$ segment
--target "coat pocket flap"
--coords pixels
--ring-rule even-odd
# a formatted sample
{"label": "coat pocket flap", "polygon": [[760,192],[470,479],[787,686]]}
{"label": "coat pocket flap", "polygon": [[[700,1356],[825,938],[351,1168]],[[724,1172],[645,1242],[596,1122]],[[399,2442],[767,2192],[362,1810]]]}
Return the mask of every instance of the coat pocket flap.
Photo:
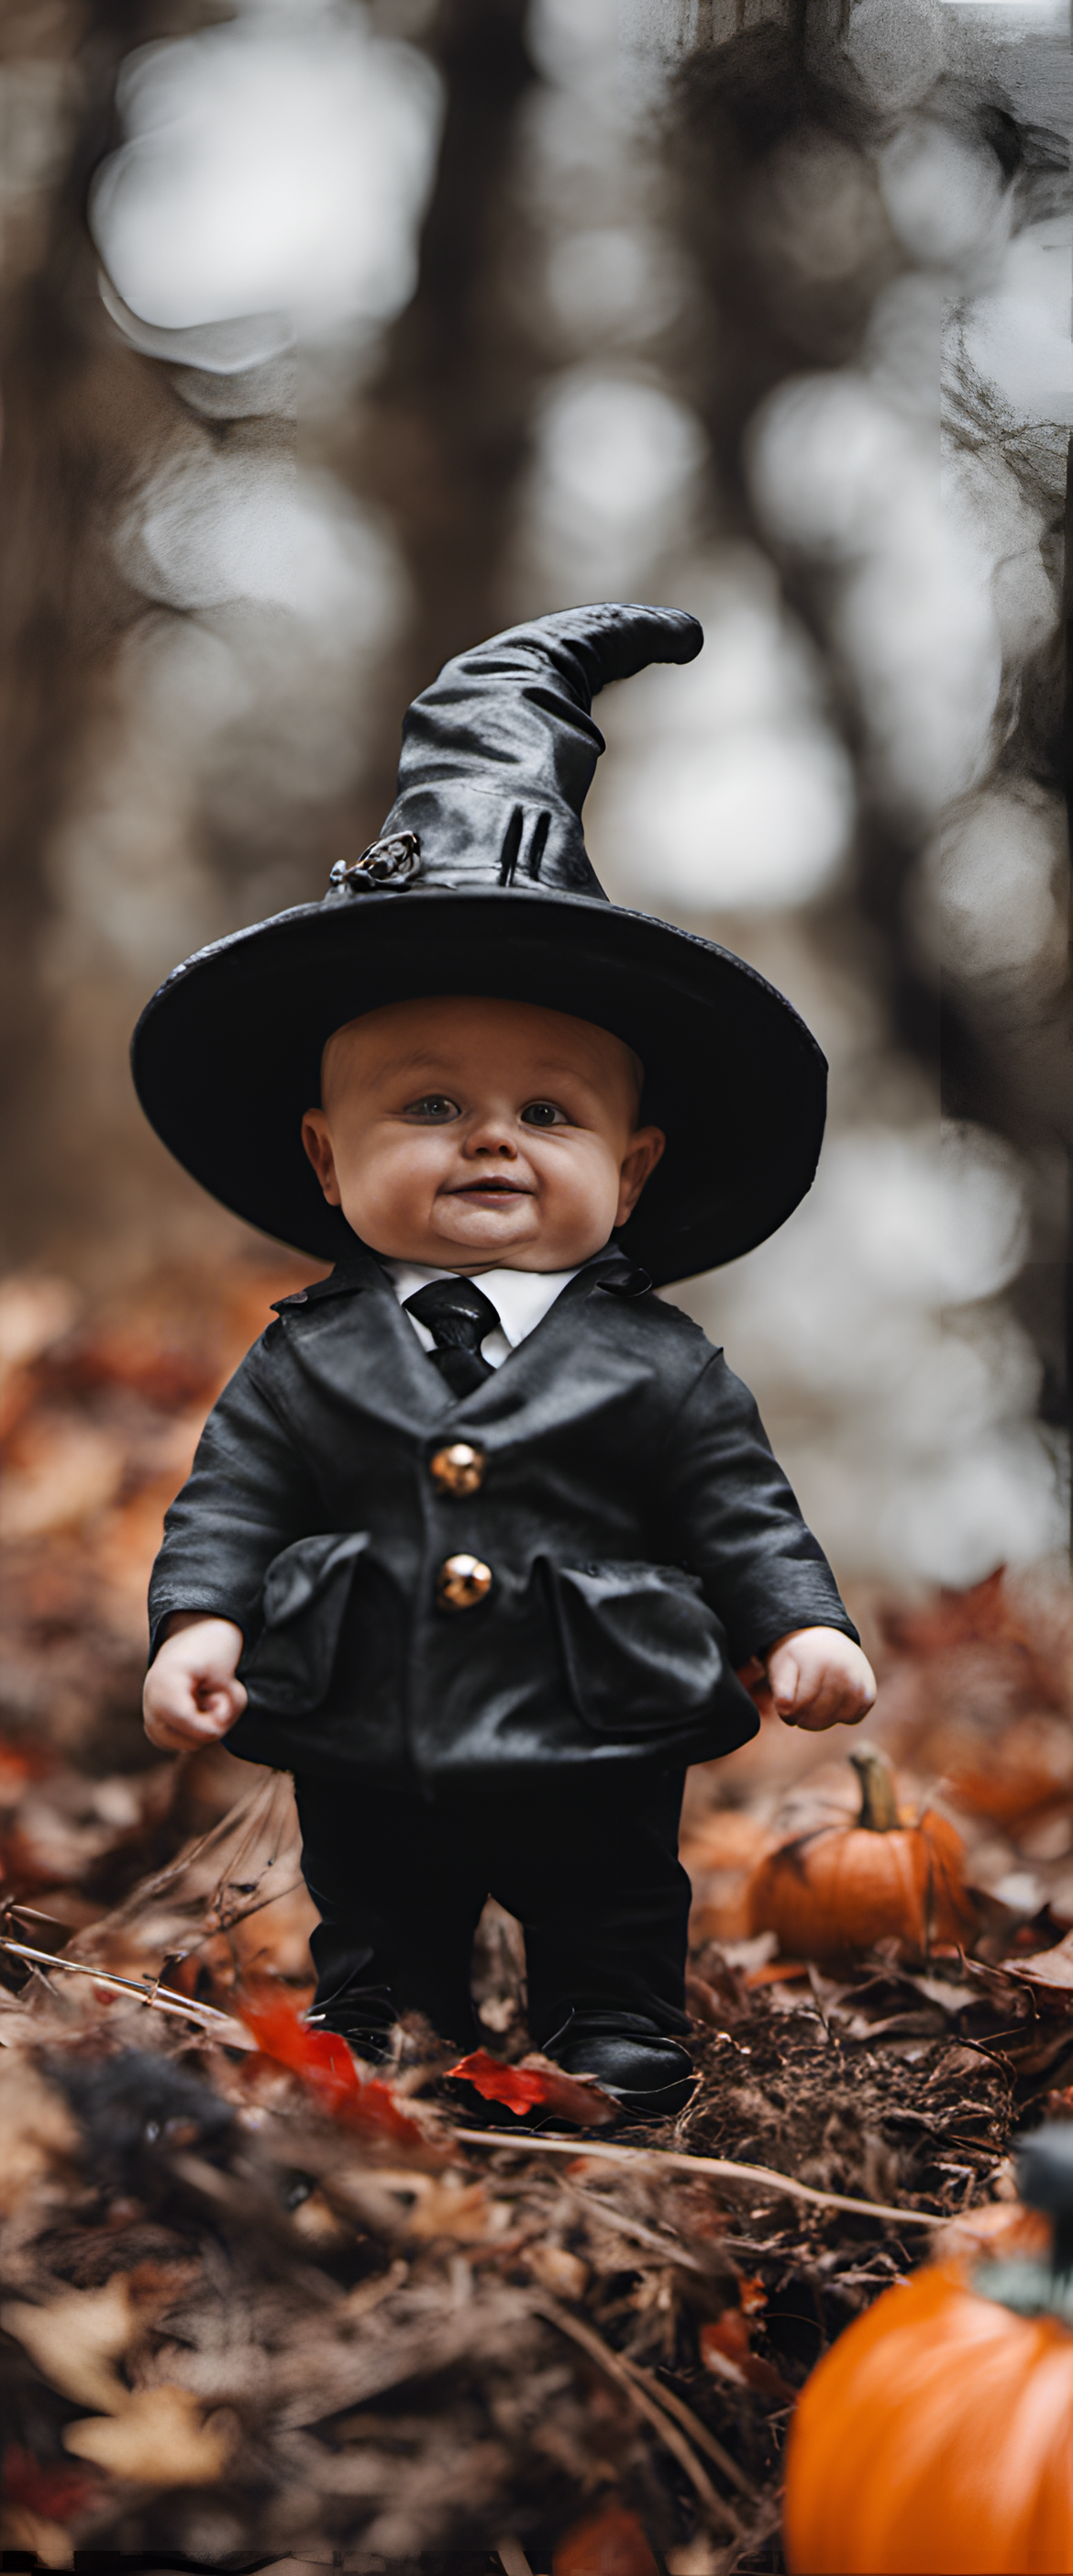
{"label": "coat pocket flap", "polygon": [[263,1612],[266,1629],[283,1628],[311,1605],[341,1568],[348,1565],[369,1546],[370,1533],[364,1531],[341,1534],[333,1533],[312,1534],[294,1543],[273,1560],[266,1574],[263,1590]]}
{"label": "coat pocket flap", "polygon": [[565,1567],[543,1560],[566,1678],[575,1710],[597,1733],[628,1739],[651,1737],[654,1741],[709,1709],[727,1674],[726,1642],[722,1624],[704,1601],[699,1579],[679,1567],[627,1562]]}
{"label": "coat pocket flap", "polygon": [[326,1696],[331,1680],[356,1562],[370,1545],[370,1532],[312,1534],[294,1543],[273,1560],[266,1573],[263,1590],[264,1631],[241,1670],[255,1704],[299,1714],[316,1708]]}

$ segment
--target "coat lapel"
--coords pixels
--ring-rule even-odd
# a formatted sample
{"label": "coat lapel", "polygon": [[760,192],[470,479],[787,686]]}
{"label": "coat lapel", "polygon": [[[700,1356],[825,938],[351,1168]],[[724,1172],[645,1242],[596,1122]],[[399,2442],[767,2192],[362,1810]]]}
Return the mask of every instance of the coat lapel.
{"label": "coat lapel", "polygon": [[[649,1285],[644,1273],[632,1273],[625,1257],[613,1249],[587,1264],[567,1285],[538,1324],[474,1392],[457,1403],[456,1411],[475,1427],[513,1417],[528,1404],[539,1401],[543,1413],[554,1403],[557,1381],[569,1410],[576,1411],[579,1344],[592,1344],[592,1368],[598,1371],[600,1347],[610,1354],[615,1342],[614,1315],[619,1286],[633,1275]],[[616,1293],[605,1293],[609,1284]]]}
{"label": "coat lapel", "polygon": [[301,1336],[305,1365],[315,1367],[344,1397],[351,1392],[364,1409],[422,1436],[446,1423],[459,1406],[437,1369],[431,1365],[376,1256],[355,1239],[355,1247],[325,1280],[316,1283],[298,1299],[281,1302],[328,1308],[320,1330]]}
{"label": "coat lapel", "polygon": [[[328,1307],[325,1358],[332,1381],[344,1395],[350,1385],[363,1406],[399,1426],[404,1422],[420,1436],[456,1420],[477,1426],[512,1417],[538,1397],[546,1407],[561,1362],[569,1358],[574,1368],[562,1374],[576,1376],[577,1343],[592,1333],[609,1351],[614,1342],[613,1313],[620,1296],[637,1293],[632,1282],[648,1286],[644,1273],[632,1272],[623,1255],[613,1248],[585,1266],[555,1300],[543,1319],[477,1389],[463,1397],[455,1397],[421,1345],[377,1257],[355,1239],[355,1247],[329,1276],[280,1306]],[[315,1366],[320,1334],[302,1338],[307,1363]]]}

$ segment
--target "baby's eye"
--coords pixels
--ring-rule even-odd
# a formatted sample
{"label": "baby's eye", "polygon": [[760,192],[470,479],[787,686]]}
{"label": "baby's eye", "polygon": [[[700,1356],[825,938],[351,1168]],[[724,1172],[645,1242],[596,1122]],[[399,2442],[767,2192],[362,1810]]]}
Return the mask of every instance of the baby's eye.
{"label": "baby's eye", "polygon": [[520,1113],[520,1122],[541,1128],[547,1128],[560,1123],[567,1123],[564,1112],[555,1104],[548,1101],[535,1101],[526,1105]]}
{"label": "baby's eye", "polygon": [[431,1123],[444,1123],[460,1115],[458,1104],[444,1095],[430,1094],[408,1105],[404,1113],[408,1117]]}

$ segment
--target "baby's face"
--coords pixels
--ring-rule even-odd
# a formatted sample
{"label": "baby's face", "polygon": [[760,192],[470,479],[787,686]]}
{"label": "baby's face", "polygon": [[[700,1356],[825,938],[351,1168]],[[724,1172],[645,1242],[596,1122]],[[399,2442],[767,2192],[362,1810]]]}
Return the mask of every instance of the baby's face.
{"label": "baby's face", "polygon": [[366,1244],[383,1255],[469,1275],[500,1264],[541,1273],[575,1267],[601,1248],[615,1226],[624,1223],[664,1148],[660,1130],[636,1125],[639,1087],[635,1060],[622,1042],[598,1027],[549,1009],[498,1000],[454,996],[392,1004],[338,1029],[324,1050],[321,1107],[306,1112],[302,1139],[327,1197]]}

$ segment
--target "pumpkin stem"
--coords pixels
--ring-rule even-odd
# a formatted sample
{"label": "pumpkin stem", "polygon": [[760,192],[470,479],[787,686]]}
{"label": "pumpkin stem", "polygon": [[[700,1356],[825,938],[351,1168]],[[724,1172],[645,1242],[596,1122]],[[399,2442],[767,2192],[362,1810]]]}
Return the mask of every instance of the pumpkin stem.
{"label": "pumpkin stem", "polygon": [[1049,2122],[1022,2142],[1017,2157],[1017,2180],[1022,2200],[1030,2207],[1043,2211],[1051,2218],[1053,2230],[1052,2269],[1059,2278],[1073,2273],[1073,2123]]}
{"label": "pumpkin stem", "polygon": [[857,1821],[859,1827],[882,1833],[897,1830],[900,1822],[895,1796],[893,1772],[887,1758],[874,1747],[863,1746],[850,1753],[849,1759],[859,1778],[861,1789],[861,1810]]}

